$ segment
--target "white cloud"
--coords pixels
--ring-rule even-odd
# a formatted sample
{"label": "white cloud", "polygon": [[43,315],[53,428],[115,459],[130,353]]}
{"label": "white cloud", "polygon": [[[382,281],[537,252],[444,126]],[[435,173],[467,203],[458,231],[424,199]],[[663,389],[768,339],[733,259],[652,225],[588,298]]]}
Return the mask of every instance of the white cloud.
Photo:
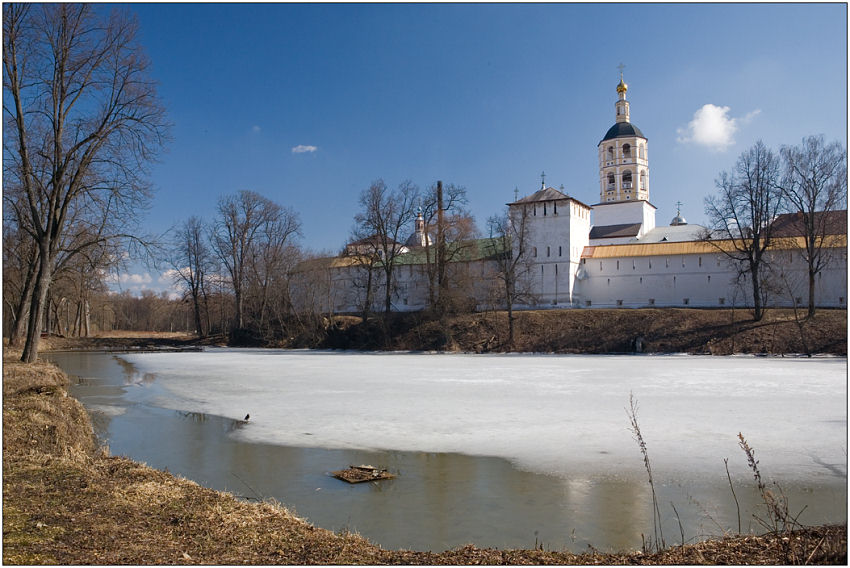
{"label": "white cloud", "polygon": [[252,126],[252,132],[257,133],[258,133],[261,131],[261,127],[259,125],[256,125]]}
{"label": "white cloud", "polygon": [[757,110],[751,111],[752,112],[746,114],[740,121],[744,124],[749,124],[752,120],[754,118],[758,115],[759,115],[761,111],[760,109],[755,109]]}
{"label": "white cloud", "polygon": [[318,148],[316,146],[308,145],[297,145],[291,149],[293,154],[306,153],[311,153],[317,151]]}
{"label": "white cloud", "polygon": [[712,151],[722,152],[735,143],[734,136],[740,124],[747,124],[760,113],[760,108],[749,113],[742,118],[736,118],[729,116],[730,107],[726,106],[721,107],[709,103],[704,105],[694,113],[693,118],[685,128],[678,129],[678,143],[692,143],[706,147]]}
{"label": "white cloud", "polygon": [[[175,269],[170,269],[160,274],[157,281],[161,284],[171,284],[178,280],[181,272]],[[182,269],[184,270],[189,271],[189,267]]]}
{"label": "white cloud", "polygon": [[122,273],[119,277],[119,283],[126,285],[139,285],[150,284],[153,280],[149,273],[135,274],[128,274]]}

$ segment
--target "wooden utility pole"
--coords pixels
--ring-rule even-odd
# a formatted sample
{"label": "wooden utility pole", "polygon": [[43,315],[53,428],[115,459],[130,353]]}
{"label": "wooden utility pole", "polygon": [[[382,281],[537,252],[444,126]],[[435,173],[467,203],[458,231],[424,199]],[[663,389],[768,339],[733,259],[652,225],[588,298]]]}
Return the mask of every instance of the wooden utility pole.
{"label": "wooden utility pole", "polygon": [[447,285],[445,260],[446,256],[445,245],[444,216],[443,191],[442,182],[438,180],[437,185],[437,252],[436,256],[437,268],[438,294],[438,299],[439,311],[442,313],[446,306],[446,283]]}

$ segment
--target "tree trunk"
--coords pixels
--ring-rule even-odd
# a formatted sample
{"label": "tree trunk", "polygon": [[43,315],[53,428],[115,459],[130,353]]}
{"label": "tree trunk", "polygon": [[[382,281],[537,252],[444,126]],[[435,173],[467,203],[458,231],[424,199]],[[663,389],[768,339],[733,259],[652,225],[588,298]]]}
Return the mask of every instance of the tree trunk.
{"label": "tree trunk", "polygon": [[388,319],[391,309],[392,287],[392,274],[391,270],[385,270],[385,308],[384,312],[385,320]]}
{"label": "tree trunk", "polygon": [[204,335],[202,327],[202,322],[200,306],[200,299],[198,293],[194,292],[192,295],[193,305],[193,309],[195,324],[195,329],[197,334],[201,337],[205,336]]}
{"label": "tree trunk", "polygon": [[243,329],[243,300],[241,290],[241,288],[234,288],[235,306],[236,310],[235,319],[237,325],[237,329]]}
{"label": "tree trunk", "polygon": [[506,305],[508,317],[508,348],[513,350],[514,340],[514,319],[512,306],[513,302],[514,287],[512,281],[509,279],[506,283]]}
{"label": "tree trunk", "polygon": [[815,306],[815,291],[816,273],[810,265],[808,273],[808,308],[807,317],[810,318],[814,317],[816,309]]}
{"label": "tree trunk", "polygon": [[38,265],[37,263],[31,263],[27,271],[27,275],[20,299],[15,309],[15,318],[10,335],[10,345],[18,348],[25,338],[26,334],[26,327],[28,320],[28,310],[31,303],[35,282],[35,277]]}
{"label": "tree trunk", "polygon": [[40,250],[39,268],[33,293],[28,321],[27,336],[21,358],[21,362],[32,363],[37,360],[42,326],[49,287],[52,274],[50,258],[47,250]]}
{"label": "tree trunk", "polygon": [[362,318],[364,325],[368,320],[371,307],[372,297],[372,290],[373,274],[371,266],[367,266],[367,281],[366,286],[365,299],[363,309]]}
{"label": "tree trunk", "polygon": [[83,304],[83,337],[89,337],[90,331],[90,318],[91,314],[90,311],[90,305],[88,299],[84,297]]}
{"label": "tree trunk", "polygon": [[754,265],[750,270],[753,291],[754,309],[753,308],[754,321],[760,321],[763,316],[763,312],[758,274],[758,268]]}

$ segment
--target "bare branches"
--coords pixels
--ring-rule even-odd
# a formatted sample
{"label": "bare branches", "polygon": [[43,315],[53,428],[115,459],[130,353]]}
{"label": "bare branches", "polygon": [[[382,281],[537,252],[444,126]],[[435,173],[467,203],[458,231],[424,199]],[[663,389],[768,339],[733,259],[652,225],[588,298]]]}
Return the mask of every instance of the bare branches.
{"label": "bare branches", "polygon": [[409,226],[415,215],[415,206],[419,196],[419,188],[410,181],[401,182],[395,191],[390,191],[382,179],[378,179],[370,187],[362,192],[359,199],[361,209],[355,216],[355,224],[354,235],[357,239],[357,254],[370,258],[368,271],[371,272],[371,266],[380,266],[384,274],[384,312],[387,317],[392,309],[393,287],[393,275],[397,257],[407,250],[402,242],[403,231]]}
{"label": "bare branches", "polygon": [[497,269],[497,277],[501,284],[503,296],[508,314],[508,345],[512,347],[514,339],[514,323],[513,308],[516,303],[532,301],[534,299],[530,286],[531,259],[528,253],[529,228],[528,223],[528,212],[526,206],[518,206],[501,215],[488,218],[488,227],[490,235],[490,256],[495,261]]}
{"label": "bare branches", "polygon": [[[762,267],[766,265],[765,252],[771,244],[773,223],[782,206],[781,192],[778,185],[779,177],[779,160],[760,140],[740,156],[731,172],[722,172],[716,182],[718,194],[705,199],[705,210],[709,220],[709,234],[704,236],[706,241],[713,244],[737,264],[741,275],[749,275],[753,297],[754,318],[757,322],[763,317],[764,296]],[[716,240],[726,241],[730,246],[715,245]]]}
{"label": "bare branches", "polygon": [[241,330],[244,326],[244,290],[251,268],[257,275],[261,255],[271,255],[262,262],[269,263],[281,262],[289,240],[300,233],[300,222],[295,212],[283,207],[252,191],[243,190],[234,195],[226,196],[219,200],[218,215],[210,236],[212,248],[229,273],[231,286],[234,292],[236,313],[234,327]]}
{"label": "bare branches", "polygon": [[781,182],[781,189],[790,212],[796,215],[795,228],[803,238],[802,245],[798,247],[808,267],[808,317],[815,315],[815,278],[830,262],[835,238],[840,234],[846,234],[846,228],[835,227],[835,213],[847,207],[847,154],[838,141],[826,144],[822,135],[805,137],[799,146],[783,147],[780,152],[784,162],[784,171]]}
{"label": "bare branches", "polygon": [[69,262],[77,253],[131,236],[133,221],[150,198],[150,187],[144,179],[149,162],[154,159],[170,132],[164,109],[157,96],[154,82],[148,76],[148,63],[136,39],[136,22],[125,14],[114,11],[105,21],[87,4],[44,4],[27,6],[4,4],[4,127],[4,170],[12,184],[4,184],[4,194],[13,187],[20,195],[19,224],[32,235],[39,249],[37,275],[23,357],[25,361],[35,360],[47,295],[57,262]]}

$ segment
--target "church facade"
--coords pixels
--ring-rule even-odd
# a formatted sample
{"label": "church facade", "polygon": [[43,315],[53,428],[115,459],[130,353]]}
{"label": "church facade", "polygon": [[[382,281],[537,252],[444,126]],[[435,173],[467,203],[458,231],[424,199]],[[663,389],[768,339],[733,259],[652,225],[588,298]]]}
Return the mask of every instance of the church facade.
{"label": "church facade", "polygon": [[[527,299],[523,308],[747,307],[753,303],[748,276],[722,251],[730,242],[704,240],[705,228],[687,223],[679,211],[669,224],[656,225],[656,209],[650,202],[649,139],[631,121],[626,84],[620,79],[615,106],[615,122],[598,144],[599,200],[592,206],[543,183],[538,191],[508,204],[510,219],[524,219]],[[768,254],[773,268],[766,289],[769,294],[765,306],[802,305],[807,297],[807,266],[798,249],[801,236],[793,214],[776,219],[778,240]],[[502,253],[490,238],[467,243],[467,250],[450,264],[451,281],[463,286],[463,294],[479,309],[502,308],[504,298],[496,254]],[[428,237],[419,218],[414,232],[401,249],[393,275],[393,309],[400,311],[422,310],[429,306],[429,271],[434,255],[424,243]],[[357,313],[363,309],[368,271],[376,268],[351,254],[319,262],[327,277],[322,308],[335,313]],[[830,264],[816,278],[816,298],[819,306],[847,308],[847,240],[846,211],[831,213],[834,238],[829,241]],[[380,278],[370,280],[373,309],[381,310],[385,290]]]}

